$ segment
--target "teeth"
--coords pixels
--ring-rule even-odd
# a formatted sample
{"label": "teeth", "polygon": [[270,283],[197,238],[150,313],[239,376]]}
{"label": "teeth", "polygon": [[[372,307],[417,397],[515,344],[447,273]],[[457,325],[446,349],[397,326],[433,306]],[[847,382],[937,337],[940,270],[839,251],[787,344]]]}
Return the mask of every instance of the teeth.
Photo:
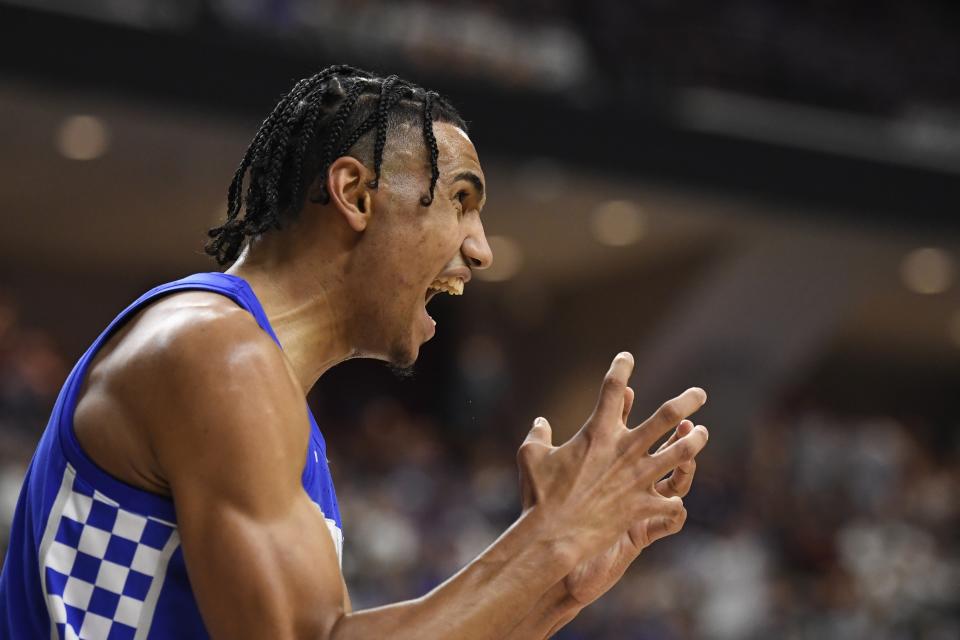
{"label": "teeth", "polygon": [[456,277],[437,278],[430,286],[429,288],[440,292],[444,292],[450,295],[462,295],[464,288],[464,282],[462,278]]}

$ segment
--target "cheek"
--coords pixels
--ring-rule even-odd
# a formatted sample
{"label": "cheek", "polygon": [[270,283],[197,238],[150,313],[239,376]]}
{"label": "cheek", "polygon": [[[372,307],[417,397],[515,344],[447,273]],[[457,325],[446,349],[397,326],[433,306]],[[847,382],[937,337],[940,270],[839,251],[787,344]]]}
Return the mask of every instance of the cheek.
{"label": "cheek", "polygon": [[384,277],[378,285],[381,299],[393,298],[400,305],[405,297],[408,305],[411,292],[422,296],[427,285],[457,253],[462,240],[460,224],[455,210],[442,209],[439,201],[427,210],[421,207],[411,208],[396,217],[388,227],[378,229],[377,247],[375,260],[379,263],[373,268]]}
{"label": "cheek", "polygon": [[410,268],[404,271],[416,275],[418,285],[423,285],[423,279],[431,280],[448,264],[457,253],[462,242],[459,225],[455,213],[431,211],[425,215],[433,217],[432,224],[425,224],[420,226],[410,244],[406,258]]}

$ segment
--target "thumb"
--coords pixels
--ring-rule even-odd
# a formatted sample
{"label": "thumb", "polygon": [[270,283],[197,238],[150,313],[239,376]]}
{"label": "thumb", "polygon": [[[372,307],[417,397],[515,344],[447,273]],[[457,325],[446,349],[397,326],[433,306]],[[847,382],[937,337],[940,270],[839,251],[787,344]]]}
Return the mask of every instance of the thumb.
{"label": "thumb", "polygon": [[524,511],[538,501],[535,483],[535,469],[547,453],[552,447],[552,430],[546,418],[538,417],[534,422],[532,427],[518,451],[517,457],[520,470],[521,501]]}
{"label": "thumb", "polygon": [[552,429],[548,421],[542,417],[538,417],[534,421],[531,429],[525,439],[523,443],[539,444],[548,447],[552,447]]}

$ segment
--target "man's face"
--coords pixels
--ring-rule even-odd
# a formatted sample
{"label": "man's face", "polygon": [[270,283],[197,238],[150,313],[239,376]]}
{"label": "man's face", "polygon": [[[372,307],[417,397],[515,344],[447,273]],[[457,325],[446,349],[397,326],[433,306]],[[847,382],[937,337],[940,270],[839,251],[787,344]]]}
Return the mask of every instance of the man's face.
{"label": "man's face", "polygon": [[[425,208],[419,200],[428,192],[430,169],[423,143],[415,143],[420,131],[415,129],[396,140],[388,140],[378,189],[372,192],[372,209],[369,223],[358,243],[357,258],[352,266],[369,286],[358,292],[363,328],[359,327],[363,354],[386,360],[398,367],[409,367],[417,358],[420,346],[434,335],[435,323],[426,311],[426,303],[438,292],[430,285],[451,291],[462,290],[474,270],[488,267],[493,260],[479,214],[485,202],[485,180],[475,148],[463,130],[447,123],[434,123],[434,130],[439,152],[439,176],[432,204]],[[437,278],[447,280],[442,286]]]}

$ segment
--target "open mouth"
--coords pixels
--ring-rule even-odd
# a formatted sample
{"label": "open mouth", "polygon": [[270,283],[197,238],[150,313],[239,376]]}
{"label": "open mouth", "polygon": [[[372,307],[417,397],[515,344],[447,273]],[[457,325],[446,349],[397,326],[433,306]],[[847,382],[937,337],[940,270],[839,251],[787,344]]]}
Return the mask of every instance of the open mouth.
{"label": "open mouth", "polygon": [[423,312],[427,323],[427,332],[432,336],[436,326],[436,322],[430,315],[426,308],[427,304],[439,293],[444,293],[458,296],[463,294],[465,282],[464,278],[456,276],[448,276],[444,277],[439,277],[432,282],[426,290],[424,298],[424,308]]}
{"label": "open mouth", "polygon": [[452,277],[442,277],[435,280],[429,286],[426,291],[425,298],[428,302],[432,297],[438,293],[446,293],[450,295],[462,295],[464,290],[464,282],[463,278],[454,276]]}

